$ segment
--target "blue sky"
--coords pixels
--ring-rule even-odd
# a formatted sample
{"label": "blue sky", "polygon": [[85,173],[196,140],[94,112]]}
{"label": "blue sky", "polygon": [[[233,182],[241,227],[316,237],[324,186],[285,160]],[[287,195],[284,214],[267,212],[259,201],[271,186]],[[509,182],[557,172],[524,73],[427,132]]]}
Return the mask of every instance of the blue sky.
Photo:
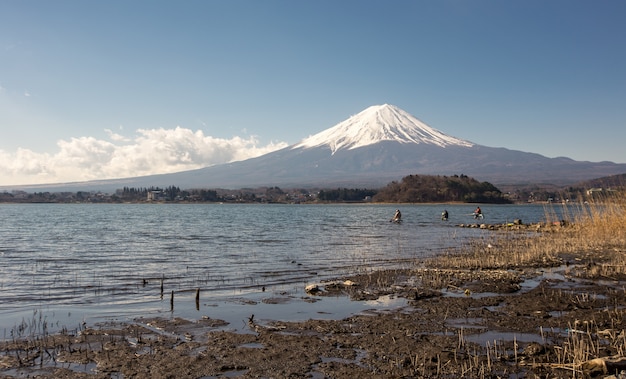
{"label": "blue sky", "polygon": [[581,160],[626,162],[626,2],[620,0],[594,1],[480,1],[400,1],[396,0],[320,1],[50,1],[0,1],[0,185],[89,180],[185,170],[254,156],[291,144],[330,127],[372,105],[388,103],[397,106],[444,133],[480,144]]}

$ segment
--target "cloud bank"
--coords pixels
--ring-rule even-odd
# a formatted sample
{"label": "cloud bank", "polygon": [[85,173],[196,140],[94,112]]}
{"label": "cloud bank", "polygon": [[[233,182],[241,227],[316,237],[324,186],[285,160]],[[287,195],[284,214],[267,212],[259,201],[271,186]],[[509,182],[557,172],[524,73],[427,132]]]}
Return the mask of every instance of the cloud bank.
{"label": "cloud bank", "polygon": [[57,143],[59,151],[53,154],[35,152],[23,147],[14,152],[0,151],[0,186],[15,185],[59,183],[120,178],[169,173],[194,169],[256,157],[287,146],[286,142],[273,142],[261,147],[255,135],[247,138],[236,137],[224,139],[205,136],[201,130],[195,131],[180,127],[173,129],[139,129],[132,139],[108,130],[109,138],[105,140],[88,137],[72,138],[68,141],[60,139]]}

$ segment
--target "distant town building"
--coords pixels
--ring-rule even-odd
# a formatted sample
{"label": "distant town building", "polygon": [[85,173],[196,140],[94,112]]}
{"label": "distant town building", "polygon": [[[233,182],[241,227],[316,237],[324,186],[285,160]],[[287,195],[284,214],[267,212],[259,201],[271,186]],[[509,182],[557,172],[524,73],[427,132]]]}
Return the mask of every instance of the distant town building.
{"label": "distant town building", "polygon": [[589,196],[591,196],[595,194],[609,193],[613,193],[617,191],[609,188],[606,189],[602,188],[591,188],[587,190],[586,193]]}
{"label": "distant town building", "polygon": [[158,201],[163,200],[164,194],[163,196],[163,191],[159,190],[149,190],[151,191],[147,191],[147,201]]}

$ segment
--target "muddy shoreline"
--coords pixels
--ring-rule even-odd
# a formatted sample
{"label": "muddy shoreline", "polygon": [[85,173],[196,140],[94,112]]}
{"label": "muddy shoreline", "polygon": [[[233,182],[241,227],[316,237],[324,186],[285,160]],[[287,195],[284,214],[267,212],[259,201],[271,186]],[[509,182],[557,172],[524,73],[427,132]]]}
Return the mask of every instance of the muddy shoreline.
{"label": "muddy shoreline", "polygon": [[618,375],[622,368],[589,366],[580,363],[594,358],[622,356],[626,330],[626,277],[620,274],[599,276],[594,267],[602,262],[602,251],[589,254],[561,256],[555,261],[501,270],[468,270],[440,267],[419,267],[412,269],[379,271],[352,277],[344,277],[310,286],[300,300],[315,302],[330,297],[347,296],[356,301],[401,297],[407,299],[407,306],[384,312],[371,311],[338,320],[316,320],[314,315],[304,322],[264,321],[247,315],[245,332],[228,331],[227,321],[206,317],[195,319],[140,318],[128,323],[105,323],[85,326],[78,330],[0,343],[0,376],[7,378],[206,378],[232,377],[253,378],[387,378],[391,377],[422,378],[564,378]]}

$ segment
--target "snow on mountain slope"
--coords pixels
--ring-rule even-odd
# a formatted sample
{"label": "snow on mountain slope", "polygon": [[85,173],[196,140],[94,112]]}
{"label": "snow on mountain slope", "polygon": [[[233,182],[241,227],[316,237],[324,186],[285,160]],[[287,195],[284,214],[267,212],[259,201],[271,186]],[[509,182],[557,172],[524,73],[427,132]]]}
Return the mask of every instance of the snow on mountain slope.
{"label": "snow on mountain slope", "polygon": [[399,108],[392,105],[385,104],[370,107],[327,130],[309,137],[294,145],[291,149],[329,146],[333,154],[339,150],[345,149],[349,150],[374,144],[383,141],[394,141],[403,143],[426,144],[435,145],[440,147],[453,146],[472,147],[473,143],[447,135],[427,125],[408,113]]}

